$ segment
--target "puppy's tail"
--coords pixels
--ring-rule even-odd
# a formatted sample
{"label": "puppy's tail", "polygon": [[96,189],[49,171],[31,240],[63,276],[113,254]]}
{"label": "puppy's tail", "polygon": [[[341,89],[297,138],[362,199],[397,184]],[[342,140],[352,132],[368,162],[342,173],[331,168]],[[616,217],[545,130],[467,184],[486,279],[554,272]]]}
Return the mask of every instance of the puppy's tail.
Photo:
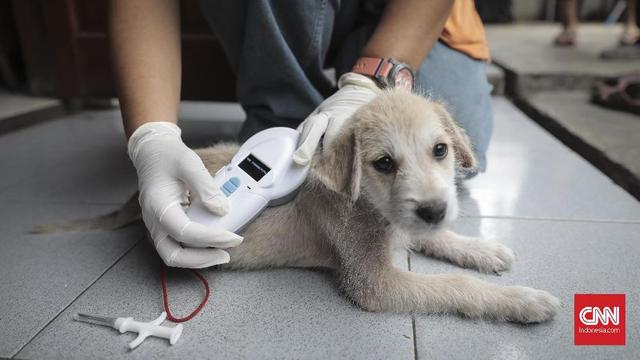
{"label": "puppy's tail", "polygon": [[136,193],[124,204],[114,212],[93,218],[79,219],[72,220],[55,224],[48,224],[36,226],[28,232],[34,234],[50,234],[62,232],[93,230],[115,230],[133,224],[141,219],[141,211],[138,200],[138,193]]}

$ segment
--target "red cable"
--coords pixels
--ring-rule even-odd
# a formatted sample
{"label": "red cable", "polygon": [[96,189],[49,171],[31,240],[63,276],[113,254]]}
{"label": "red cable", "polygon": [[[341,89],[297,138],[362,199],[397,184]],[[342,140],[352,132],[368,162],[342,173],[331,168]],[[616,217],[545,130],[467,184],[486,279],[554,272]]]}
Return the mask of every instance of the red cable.
{"label": "red cable", "polygon": [[166,274],[166,265],[161,263],[161,284],[163,295],[163,305],[164,309],[167,314],[167,319],[175,323],[179,323],[189,321],[199,313],[208,300],[210,293],[209,286],[207,280],[197,271],[192,269],[188,269],[203,283],[205,290],[205,294],[201,302],[195,310],[191,313],[185,317],[181,318],[177,318],[170,312],[168,297],[167,293]]}

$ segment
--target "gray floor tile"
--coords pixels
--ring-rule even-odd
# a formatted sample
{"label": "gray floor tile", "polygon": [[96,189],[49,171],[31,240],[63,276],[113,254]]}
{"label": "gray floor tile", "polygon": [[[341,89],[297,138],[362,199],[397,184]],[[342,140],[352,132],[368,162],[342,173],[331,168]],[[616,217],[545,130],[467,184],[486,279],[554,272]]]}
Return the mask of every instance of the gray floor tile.
{"label": "gray floor tile", "polygon": [[[640,279],[637,275],[637,260],[640,255],[640,243],[638,239],[640,224],[623,224],[495,219],[460,219],[457,228],[460,233],[490,238],[511,247],[518,254],[518,260],[511,270],[501,276],[483,275],[419,255],[411,255],[411,267],[413,271],[428,273],[441,273],[464,272],[504,285],[524,285],[546,290],[559,297],[563,303],[563,308],[553,321],[539,325],[523,326],[485,321],[464,319],[453,316],[416,316],[416,339],[419,359],[467,359],[471,357],[481,359],[497,358],[502,359],[631,359],[640,357],[640,329],[637,325],[640,309],[637,305],[640,294]],[[626,346],[573,346],[573,297],[575,293],[627,293],[627,335]]]}
{"label": "gray floor tile", "polygon": [[77,151],[69,154],[68,158],[45,168],[29,177],[3,189],[0,195],[0,199],[23,201],[90,203],[123,204],[137,189],[137,179],[135,171],[123,147],[103,146],[85,146]]}
{"label": "gray floor tile", "polygon": [[83,152],[89,149],[100,150],[104,152],[122,149],[126,146],[119,117],[114,110],[88,112],[62,117],[58,120],[23,129],[0,137],[0,162],[3,168],[3,174],[0,178],[0,190],[20,181],[52,170],[59,163],[67,160],[80,158]]}
{"label": "gray floor tile", "polygon": [[227,121],[241,123],[245,120],[246,114],[239,103],[225,102],[193,101],[183,101],[181,104],[179,117],[181,121],[186,120],[211,121]]}
{"label": "gray floor tile", "polygon": [[[161,296],[158,277],[158,261],[151,248],[146,242],[142,242],[88,290],[17,355],[26,358],[84,358],[89,354],[98,358],[152,358],[175,359],[212,357],[225,359],[246,358],[400,358],[404,359],[413,358],[413,344],[411,320],[409,316],[364,312],[347,301],[337,290],[330,274],[316,271],[290,269],[243,272],[203,271],[212,286],[212,295],[210,301],[198,316],[185,324],[183,336],[177,345],[170,347],[165,340],[149,339],[133,352],[127,352],[126,344],[134,338],[133,334],[120,335],[113,330],[71,321],[73,313],[80,311],[105,315],[130,316],[148,321],[161,313]],[[174,313],[184,314],[194,308],[201,295],[199,284],[184,273],[170,275],[170,294]]]}
{"label": "gray floor tile", "polygon": [[0,93],[0,122],[4,119],[18,116],[26,113],[38,111],[49,108],[61,106],[61,101],[57,99],[51,98],[38,97],[21,95],[5,92],[3,89]]}
{"label": "gray floor tile", "polygon": [[47,235],[35,235],[26,233],[36,225],[46,224],[58,221],[100,214],[110,210],[108,206],[40,203],[24,203],[5,201],[0,209],[0,271],[0,353],[0,357],[12,356],[52,319],[58,314],[141,238],[144,233],[141,227],[132,227],[112,232],[70,233]]}
{"label": "gray floor tile", "polygon": [[502,98],[496,98],[494,102],[495,112],[495,132],[488,153],[488,171],[467,182],[468,194],[462,197],[462,214],[469,216],[484,216],[567,219],[584,219],[640,221],[640,203],[598,170],[547,133],[506,100]]}
{"label": "gray floor tile", "polygon": [[[137,180],[135,171],[126,153],[126,143],[123,132],[119,113],[115,110],[97,111],[84,112],[49,123],[23,130],[0,138],[0,159],[4,174],[0,180],[0,199],[26,201],[43,201],[122,204],[137,190]],[[181,123],[184,142],[193,148],[207,146],[219,141],[232,139],[242,125],[237,119],[226,121],[204,121],[187,111],[190,117]],[[224,113],[231,117],[235,107],[223,106]],[[204,106],[207,110],[212,106]],[[197,108],[200,113],[204,110]]]}

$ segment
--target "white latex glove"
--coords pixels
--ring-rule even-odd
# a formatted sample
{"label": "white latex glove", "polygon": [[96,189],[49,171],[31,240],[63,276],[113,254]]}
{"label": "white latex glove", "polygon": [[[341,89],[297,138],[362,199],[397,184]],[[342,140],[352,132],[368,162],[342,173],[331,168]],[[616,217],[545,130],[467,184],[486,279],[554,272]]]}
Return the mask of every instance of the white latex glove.
{"label": "white latex glove", "polygon": [[374,99],[381,91],[374,81],[370,78],[360,74],[350,72],[341,76],[338,82],[338,91],[319,105],[299,126],[297,130],[301,133],[298,147],[293,157],[296,163],[303,165],[309,163],[323,135],[324,135],[323,143],[325,147],[333,140],[347,119],[362,106]]}
{"label": "white latex glove", "polygon": [[133,134],[128,143],[128,153],[137,171],[140,194],[139,198],[144,222],[149,230],[154,244],[159,255],[167,266],[193,268],[202,268],[229,262],[230,258],[228,253],[218,248],[232,247],[241,243],[243,238],[226,230],[212,228],[190,221],[180,204],[187,199],[187,189],[200,198],[206,208],[216,215],[225,215],[228,211],[228,202],[196,153],[187,147],[181,140],[181,129],[171,122],[152,122],[143,124]]}

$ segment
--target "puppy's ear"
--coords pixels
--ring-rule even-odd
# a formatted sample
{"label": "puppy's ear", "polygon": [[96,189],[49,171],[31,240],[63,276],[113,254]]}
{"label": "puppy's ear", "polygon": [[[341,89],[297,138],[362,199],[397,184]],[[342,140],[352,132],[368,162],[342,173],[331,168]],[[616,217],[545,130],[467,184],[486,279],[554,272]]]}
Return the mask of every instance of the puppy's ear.
{"label": "puppy's ear", "polygon": [[446,109],[441,104],[434,104],[436,113],[438,114],[445,130],[452,139],[456,160],[461,167],[465,169],[471,169],[476,167],[476,161],[470,140],[464,129],[457,125],[457,124]]}
{"label": "puppy's ear", "polygon": [[347,195],[353,203],[358,199],[360,192],[360,183],[362,172],[359,139],[358,141],[356,130],[349,126],[341,130],[334,140],[327,147],[322,150],[314,169],[323,184],[333,191]]}

